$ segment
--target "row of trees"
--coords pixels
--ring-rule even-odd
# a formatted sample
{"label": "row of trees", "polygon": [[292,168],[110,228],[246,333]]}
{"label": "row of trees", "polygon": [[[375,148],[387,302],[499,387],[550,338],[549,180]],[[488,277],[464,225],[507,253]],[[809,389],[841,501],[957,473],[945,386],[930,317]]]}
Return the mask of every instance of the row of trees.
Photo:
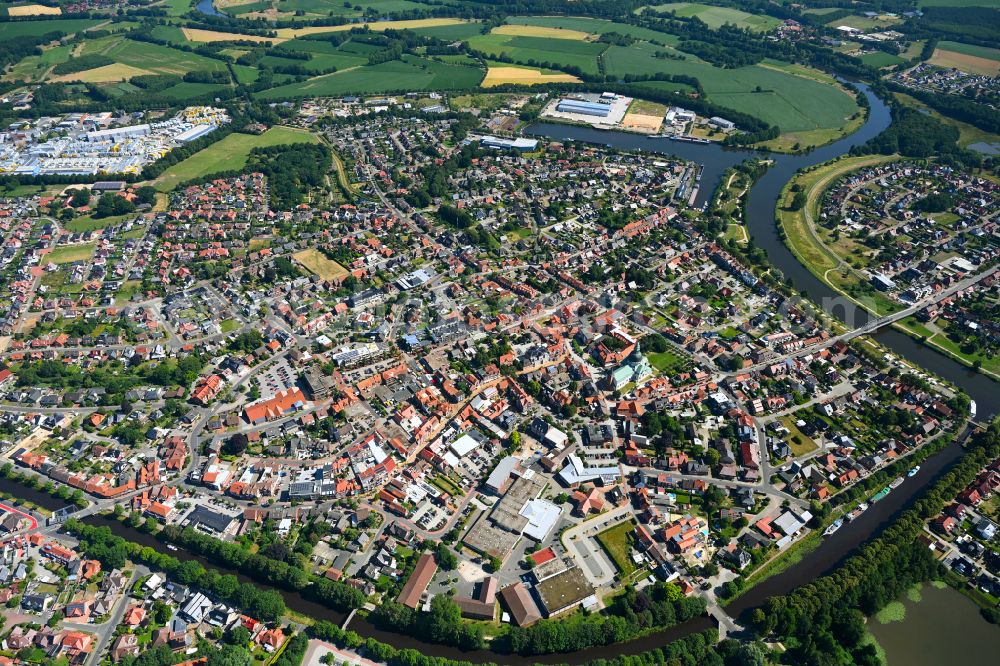
{"label": "row of trees", "polygon": [[245,550],[240,544],[224,542],[189,528],[167,525],[159,533],[159,538],[183,547],[190,552],[200,555],[222,567],[233,569],[253,579],[294,592],[301,592],[304,597],[318,602],[340,611],[345,612],[361,607],[365,602],[364,593],[344,583],[311,575],[301,567]]}
{"label": "row of trees", "polygon": [[606,614],[592,614],[575,621],[543,620],[529,627],[512,628],[498,641],[503,649],[517,654],[536,655],[584,650],[592,647],[625,641],[651,630],[671,627],[703,614],[706,607],[702,597],[685,597],[677,586],[670,583],[660,582],[640,592],[630,587],[617,598]]}
{"label": "row of trees", "polygon": [[76,519],[69,519],[64,525],[65,529],[76,536],[80,542],[79,550],[89,557],[100,561],[106,568],[123,568],[127,560],[141,563],[155,570],[164,572],[171,578],[184,585],[192,585],[242,609],[248,614],[265,621],[276,621],[287,611],[283,599],[276,591],[264,591],[253,585],[244,585],[233,575],[205,569],[201,564],[194,560],[183,562],[174,557],[126,540],[113,534],[109,527],[88,525]]}
{"label": "row of trees", "polygon": [[773,597],[751,613],[750,620],[758,635],[774,637],[788,645],[795,646],[791,651],[795,663],[846,663],[877,664],[878,659],[873,648],[863,644],[865,615],[870,615],[898,597],[910,586],[935,576],[939,569],[927,548],[918,540],[928,519],[939,514],[988,462],[1000,455],[1000,421],[994,421],[988,428],[972,437],[969,452],[892,525],[832,573],[798,589],[786,596]]}

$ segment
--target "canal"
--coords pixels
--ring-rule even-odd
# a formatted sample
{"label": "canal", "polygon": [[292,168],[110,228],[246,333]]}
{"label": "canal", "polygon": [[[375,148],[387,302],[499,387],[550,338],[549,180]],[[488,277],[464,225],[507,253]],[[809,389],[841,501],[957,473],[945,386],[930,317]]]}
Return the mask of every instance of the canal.
{"label": "canal", "polygon": [[[798,564],[756,586],[727,609],[734,616],[765,601],[771,595],[785,594],[833,569],[859,545],[878,533],[913,502],[924,488],[949,469],[962,453],[961,446],[956,442],[923,463],[921,471],[853,522],[842,528]],[[819,304],[830,302],[837,296],[797,262],[778,236],[774,222],[774,209],[782,187],[798,169],[832,159],[881,132],[889,123],[889,109],[863,86],[859,86],[868,98],[872,109],[864,126],[851,136],[802,156],[775,156],[775,163],[749,192],[747,224],[756,244],[766,250],[772,263]],[[576,665],[594,659],[634,654],[659,647],[683,636],[715,626],[711,619],[704,617],[635,640],[574,653],[524,658],[484,650],[468,651],[423,642],[416,638],[382,630],[361,619],[354,619],[348,628],[401,649],[415,649],[425,654],[479,663],[492,662],[518,665],[535,663]],[[716,145],[692,144],[586,128],[537,123],[528,128],[530,133],[548,136],[557,140],[573,140],[672,155],[705,165],[696,205],[706,202],[725,169],[761,153],[744,150],[728,150]],[[915,364],[936,373],[964,388],[978,404],[981,416],[998,412],[997,384],[988,379],[892,330],[879,333],[878,340]],[[237,575],[241,582],[269,589],[275,589],[220,567],[183,550],[172,551],[154,537],[106,517],[90,515],[83,520],[94,525],[106,525],[119,536],[185,560],[195,559],[207,568]],[[312,617],[342,623],[344,615],[290,592],[277,589],[290,609]],[[7,479],[0,479],[0,489],[55,510],[64,505],[57,499]],[[198,7],[201,11],[211,6],[211,0],[200,0]]]}
{"label": "canal", "polygon": [[[673,156],[705,165],[695,206],[707,203],[726,170],[745,160],[764,157],[772,158],[773,164],[749,191],[745,222],[754,243],[766,252],[770,263],[789,279],[797,291],[804,291],[810,299],[835,316],[844,319],[843,298],[822,282],[797,260],[781,239],[775,220],[775,210],[782,189],[798,170],[834,159],[881,133],[892,122],[889,108],[863,84],[856,83],[869,102],[869,114],[864,125],[855,133],[831,144],[801,155],[781,155],[741,149],[728,149],[716,144],[689,143],[622,132],[597,130],[592,128],[548,123],[534,123],[525,132],[561,141],[571,140],[628,150],[638,150]],[[984,421],[1000,410],[1000,386],[994,381],[892,328],[883,328],[873,337],[916,366],[937,374],[965,390],[977,404],[979,418]],[[868,315],[858,308],[845,308],[851,315],[848,324],[856,328],[868,321]]]}

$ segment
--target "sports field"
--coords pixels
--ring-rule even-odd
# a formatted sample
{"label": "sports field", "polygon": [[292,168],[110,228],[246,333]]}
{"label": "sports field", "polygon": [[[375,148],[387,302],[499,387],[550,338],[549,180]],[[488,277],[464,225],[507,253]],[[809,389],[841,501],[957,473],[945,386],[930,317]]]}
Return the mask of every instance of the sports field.
{"label": "sports field", "polygon": [[7,7],[7,15],[11,17],[18,17],[44,15],[62,15],[62,10],[58,7],[50,7],[45,5],[35,4],[27,4]]}
{"label": "sports field", "polygon": [[261,135],[234,133],[211,145],[172,167],[153,183],[159,191],[168,191],[181,182],[223,171],[242,169],[246,164],[251,150],[255,148],[296,143],[315,143],[319,140],[311,133],[301,130],[276,125]]}
{"label": "sports field", "polygon": [[304,268],[311,273],[326,281],[336,280],[344,277],[348,275],[348,270],[335,261],[329,259],[321,252],[313,247],[293,254],[292,258]]}
{"label": "sports field", "polygon": [[486,76],[482,83],[482,87],[491,87],[506,84],[534,85],[543,83],[566,82],[581,82],[577,77],[567,74],[523,66],[516,66],[505,64],[492,65],[488,67]]}
{"label": "sports field", "polygon": [[[727,23],[738,27],[762,32],[767,31],[781,24],[780,20],[770,16],[753,14],[731,8],[711,6],[697,3],[680,2],[657,5],[648,7],[657,12],[673,12],[676,16],[684,18],[696,17],[711,28],[718,28]],[[646,8],[640,8],[637,13]]]}
{"label": "sports field", "polygon": [[928,62],[943,67],[955,68],[973,74],[978,74],[992,76],[1000,75],[1000,50],[986,47],[972,45],[949,41],[941,41]]}
{"label": "sports field", "polygon": [[291,83],[261,92],[257,96],[263,99],[273,99],[320,96],[335,96],[351,93],[372,93],[427,90],[461,90],[478,87],[485,73],[482,69],[433,61],[405,54],[402,59],[369,66],[358,67],[312,78],[305,81]]}

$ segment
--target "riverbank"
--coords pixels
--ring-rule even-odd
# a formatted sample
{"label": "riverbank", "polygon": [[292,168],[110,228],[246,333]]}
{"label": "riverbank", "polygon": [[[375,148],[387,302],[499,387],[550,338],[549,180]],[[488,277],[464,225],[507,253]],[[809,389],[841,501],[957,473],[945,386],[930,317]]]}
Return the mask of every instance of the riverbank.
{"label": "riverbank", "polygon": [[[856,253],[856,249],[847,245],[854,242],[843,239],[839,252],[825,241],[816,225],[822,196],[839,178],[857,170],[902,159],[899,155],[867,155],[858,157],[844,157],[801,172],[789,181],[782,190],[775,208],[775,217],[786,245],[799,262],[828,287],[874,316],[882,316],[901,310],[903,306],[876,290],[847,258]],[[974,358],[962,353],[949,339],[947,345],[935,339],[946,334],[915,326],[910,317],[892,324],[893,328],[919,343],[932,347],[940,353],[995,380],[1000,380],[1000,360]],[[804,195],[804,204],[798,207],[792,205],[799,193]]]}

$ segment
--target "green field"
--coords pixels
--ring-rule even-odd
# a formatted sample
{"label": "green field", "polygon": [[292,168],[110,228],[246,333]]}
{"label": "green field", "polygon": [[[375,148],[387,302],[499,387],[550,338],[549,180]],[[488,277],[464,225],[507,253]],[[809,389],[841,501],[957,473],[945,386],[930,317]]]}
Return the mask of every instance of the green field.
{"label": "green field", "polygon": [[841,26],[848,26],[863,31],[869,31],[880,30],[897,24],[901,22],[899,18],[883,17],[869,17],[858,15],[850,15],[842,18],[829,21],[827,25],[834,28]]}
{"label": "green field", "polygon": [[[605,69],[609,75],[668,73],[692,76],[698,78],[710,102],[750,114],[778,127],[784,132],[796,132],[840,128],[859,108],[853,96],[834,86],[817,80],[823,74],[816,72],[812,78],[781,70],[782,63],[767,63],[732,69],[719,68],[692,56],[684,60],[661,59],[654,56],[658,48],[650,44],[638,43],[629,47],[611,46],[604,55]],[[661,89],[658,81],[640,85]]]}
{"label": "green field", "polygon": [[676,16],[684,18],[696,17],[711,28],[718,28],[727,23],[738,27],[762,32],[767,31],[781,24],[779,19],[769,16],[752,14],[735,9],[723,7],[718,7],[695,3],[680,2],[659,5],[648,7],[657,12],[673,12]]}
{"label": "green field", "polygon": [[91,258],[96,247],[95,243],[84,243],[86,244],[71,245],[58,247],[54,249],[45,256],[42,261],[43,265],[48,263],[61,264],[87,260]]}
{"label": "green field", "polygon": [[39,56],[28,56],[12,66],[8,73],[7,78],[14,80],[38,80],[53,66],[69,60],[73,49],[73,44],[65,44],[43,50]]}
{"label": "green field", "polygon": [[227,71],[226,64],[222,61],[164,46],[114,37],[96,41],[102,43],[99,52],[124,65],[141,69],[152,73],[181,75],[195,71]]}
{"label": "green field", "polygon": [[57,31],[67,34],[71,34],[89,29],[102,21],[92,19],[67,19],[63,20],[36,20],[4,22],[0,24],[0,39],[6,40],[21,36],[38,36]]}
{"label": "green field", "polygon": [[687,364],[686,359],[679,354],[671,351],[666,351],[662,352],[652,352],[645,354],[649,362],[657,371],[666,374],[679,373]]}
{"label": "green field", "polygon": [[680,41],[677,36],[660,32],[639,26],[602,19],[582,17],[543,16],[539,17],[508,17],[507,23],[517,25],[531,25],[543,27],[559,28],[578,31],[598,35],[612,32],[655,43],[673,45]]}
{"label": "green field", "polygon": [[470,47],[491,56],[505,55],[522,64],[545,63],[559,68],[574,67],[586,73],[595,74],[599,73],[597,58],[608,45],[601,43],[565,39],[497,34],[492,33],[487,35],[479,35],[468,39]]}
{"label": "green field", "polygon": [[405,54],[402,59],[338,72],[280,86],[257,94],[261,99],[276,99],[297,97],[336,96],[352,93],[377,93],[390,91],[457,90],[476,88],[486,73],[481,69],[437,62]]}
{"label": "green field", "polygon": [[304,16],[288,16],[282,18],[306,20],[330,16],[358,17],[366,14],[369,10],[381,14],[386,14],[426,9],[427,5],[407,0],[352,0],[346,4],[343,0],[278,0],[253,2],[249,0],[244,4],[233,5],[224,8],[225,13],[237,16],[274,9],[282,13],[304,12]]}
{"label": "green field", "polygon": [[475,23],[463,23],[461,24],[434,26],[410,29],[414,33],[447,41],[453,41],[466,40],[475,35],[480,34],[482,26]]}
{"label": "green field", "polygon": [[867,65],[880,68],[893,66],[905,62],[903,58],[895,55],[880,51],[864,54],[857,58]]}
{"label": "green field", "polygon": [[920,8],[931,7],[977,7],[1000,8],[1000,0],[918,0],[916,5]]}
{"label": "green field", "polygon": [[598,534],[596,538],[599,543],[619,570],[622,577],[626,578],[635,571],[635,565],[630,556],[632,536],[634,525],[630,520],[614,526]]}
{"label": "green field", "polygon": [[219,172],[242,169],[246,164],[251,150],[255,148],[295,143],[315,143],[319,140],[312,134],[302,130],[277,126],[260,135],[253,135],[234,133],[211,145],[172,167],[154,183],[159,191],[168,191],[181,182]]}
{"label": "green field", "polygon": [[995,61],[1000,61],[1000,49],[967,44],[951,41],[940,41],[937,46],[938,49],[949,51],[966,55],[983,58]]}

